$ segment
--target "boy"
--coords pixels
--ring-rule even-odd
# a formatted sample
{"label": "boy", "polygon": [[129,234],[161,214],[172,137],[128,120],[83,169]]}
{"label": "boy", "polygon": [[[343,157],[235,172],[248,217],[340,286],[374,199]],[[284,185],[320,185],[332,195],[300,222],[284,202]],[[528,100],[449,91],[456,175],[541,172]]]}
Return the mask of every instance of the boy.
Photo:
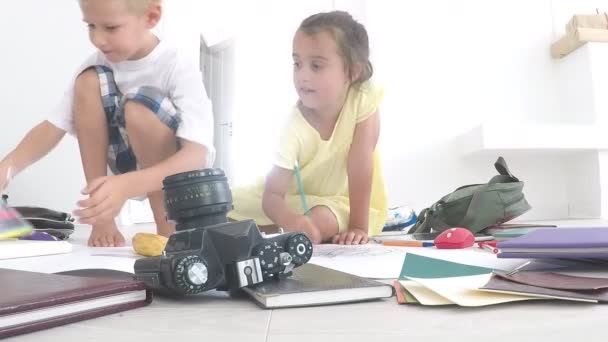
{"label": "boy", "polygon": [[[80,218],[79,222],[92,225],[92,233],[87,243],[91,246],[107,247],[124,245],[124,238],[117,228],[114,219],[127,199],[147,193],[159,234],[167,236],[174,232],[174,226],[166,221],[163,204],[162,181],[166,176],[181,172],[208,167],[213,164],[213,117],[200,72],[196,65],[181,57],[178,51],[157,38],[151,31],[160,20],[162,12],[161,0],[79,0],[84,22],[88,25],[90,42],[98,49],[79,69],[61,103],[48,119],[30,130],[16,148],[0,162],[0,190],[4,189],[10,178],[50,152],[67,132],[77,137],[87,185],[82,192],[87,198],[78,202],[79,208],[72,213]],[[113,175],[107,176],[108,165]]]}

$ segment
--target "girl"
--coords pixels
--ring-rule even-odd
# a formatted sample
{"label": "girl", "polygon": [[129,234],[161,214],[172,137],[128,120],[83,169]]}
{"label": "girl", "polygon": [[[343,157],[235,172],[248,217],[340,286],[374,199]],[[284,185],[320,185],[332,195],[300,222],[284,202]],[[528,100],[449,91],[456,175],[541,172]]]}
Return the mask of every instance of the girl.
{"label": "girl", "polygon": [[369,235],[379,234],[387,216],[387,204],[379,157],[376,148],[380,127],[378,108],[384,93],[370,82],[373,71],[369,58],[368,36],[364,27],[344,11],[314,14],[302,22],[293,39],[293,81],[299,100],[287,122],[275,156],[274,166],[267,176],[264,184],[233,190],[234,209],[228,216],[234,220],[253,219],[261,226],[274,224],[289,231],[302,231],[315,243],[328,241],[341,244],[355,244],[366,243]]}

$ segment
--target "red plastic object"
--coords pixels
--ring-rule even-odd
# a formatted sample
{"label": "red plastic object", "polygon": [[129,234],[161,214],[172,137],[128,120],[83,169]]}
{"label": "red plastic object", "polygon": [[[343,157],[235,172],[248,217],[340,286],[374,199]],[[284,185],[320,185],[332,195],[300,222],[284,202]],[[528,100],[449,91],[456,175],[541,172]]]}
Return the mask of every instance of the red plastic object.
{"label": "red plastic object", "polygon": [[439,249],[456,249],[467,248],[473,246],[475,239],[471,231],[465,228],[456,227],[454,228],[450,228],[446,230],[436,237],[434,240],[435,247]]}

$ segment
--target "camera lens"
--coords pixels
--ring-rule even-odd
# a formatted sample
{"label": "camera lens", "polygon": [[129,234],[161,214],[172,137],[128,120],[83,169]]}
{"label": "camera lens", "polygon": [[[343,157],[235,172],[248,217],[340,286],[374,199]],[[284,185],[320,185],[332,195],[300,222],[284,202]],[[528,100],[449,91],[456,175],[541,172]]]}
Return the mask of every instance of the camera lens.
{"label": "camera lens", "polygon": [[232,196],[224,171],[217,168],[210,168],[180,173],[167,177],[163,180],[164,204],[168,220],[175,222],[177,231],[196,228],[200,228],[216,224],[228,222],[226,214],[232,209]]}

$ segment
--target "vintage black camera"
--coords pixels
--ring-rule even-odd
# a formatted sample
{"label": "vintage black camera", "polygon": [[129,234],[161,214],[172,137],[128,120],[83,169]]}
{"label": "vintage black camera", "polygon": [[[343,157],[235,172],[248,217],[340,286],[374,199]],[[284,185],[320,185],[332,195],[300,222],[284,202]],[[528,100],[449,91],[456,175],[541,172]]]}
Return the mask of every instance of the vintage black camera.
{"label": "vintage black camera", "polygon": [[183,295],[194,294],[213,289],[224,290],[234,290],[242,287],[256,284],[272,278],[279,279],[290,275],[293,268],[308,262],[312,255],[312,242],[302,233],[286,233],[264,236],[253,220],[229,222],[225,214],[232,208],[232,196],[225,175],[221,169],[205,169],[178,174],[168,177],[163,181],[164,187],[165,207],[168,219],[176,222],[176,232],[170,238],[161,256],[138,259],[135,263],[135,276],[159,292],[170,295]]}

